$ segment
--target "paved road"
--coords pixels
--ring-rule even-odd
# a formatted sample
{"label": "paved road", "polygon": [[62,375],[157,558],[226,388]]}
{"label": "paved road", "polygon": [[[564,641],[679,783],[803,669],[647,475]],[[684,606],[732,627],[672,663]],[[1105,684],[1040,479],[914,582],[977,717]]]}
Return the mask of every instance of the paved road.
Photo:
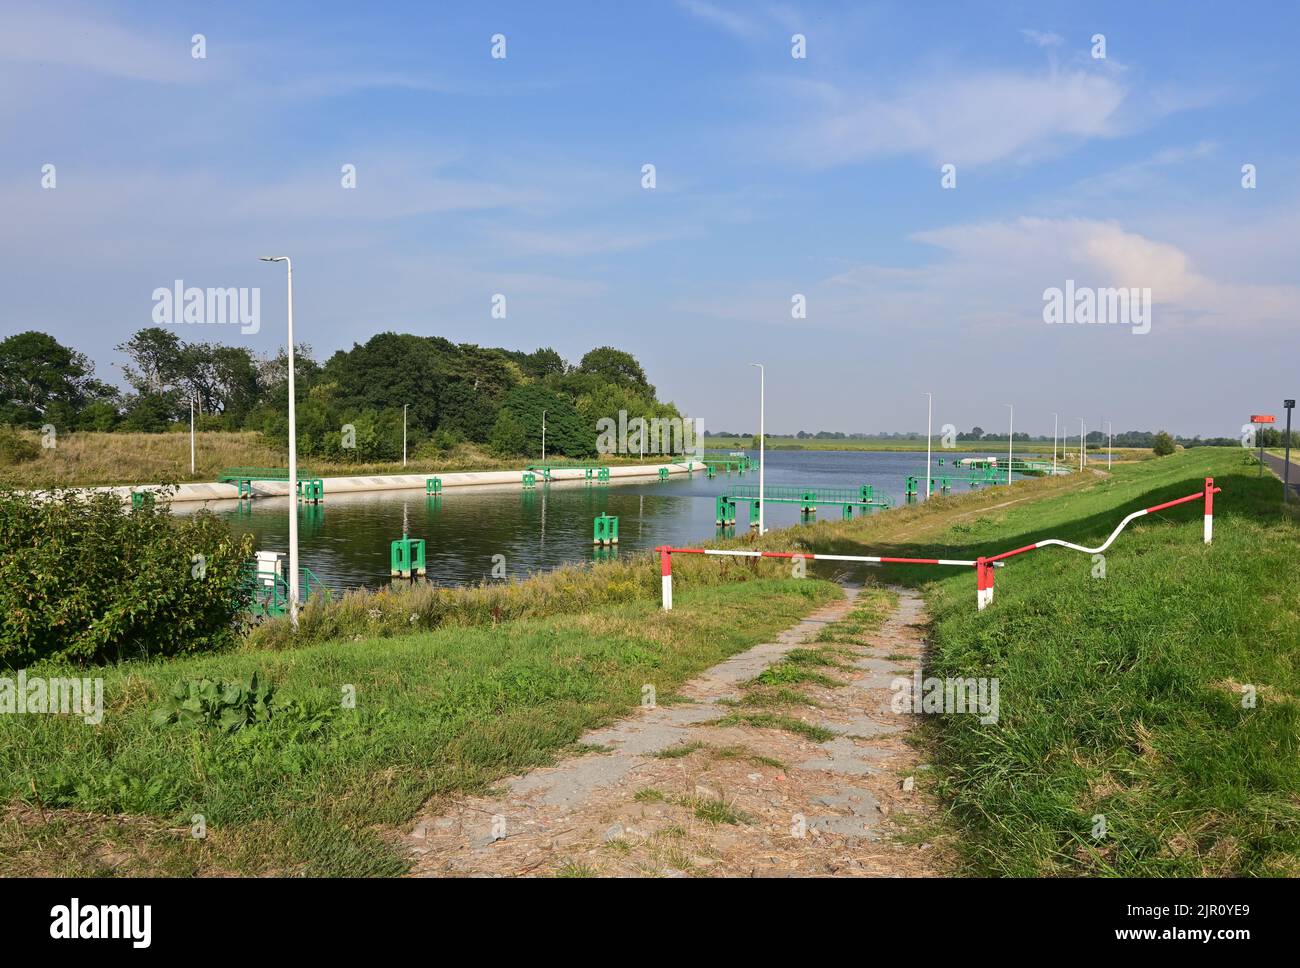
{"label": "paved road", "polygon": [[[1293,462],[1290,471],[1289,479],[1292,500],[1300,500],[1300,465]],[[1283,457],[1264,452],[1264,459],[1267,467],[1277,474],[1279,479],[1283,478],[1285,461]]]}

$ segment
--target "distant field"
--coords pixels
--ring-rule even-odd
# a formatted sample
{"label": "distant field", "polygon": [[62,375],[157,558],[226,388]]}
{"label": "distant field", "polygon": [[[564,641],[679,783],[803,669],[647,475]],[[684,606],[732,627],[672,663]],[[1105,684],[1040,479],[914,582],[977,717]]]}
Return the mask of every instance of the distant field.
{"label": "distant field", "polygon": [[[765,448],[775,450],[912,452],[926,450],[926,440],[862,439],[826,440],[773,437],[768,438]],[[704,442],[707,450],[745,450],[752,453],[757,449],[749,438],[710,437]],[[954,449],[964,452],[1006,455],[1008,443],[965,441],[958,440]],[[1053,454],[1051,442],[1022,442],[1016,441],[1013,454]],[[1149,448],[1115,448],[1112,456],[1117,460],[1132,460],[1152,456]],[[1088,452],[1092,461],[1098,453],[1104,458],[1106,448],[1089,445]],[[1065,453],[1078,459],[1077,443],[1071,447],[1068,441]],[[932,446],[937,453],[940,449],[937,435]]]}

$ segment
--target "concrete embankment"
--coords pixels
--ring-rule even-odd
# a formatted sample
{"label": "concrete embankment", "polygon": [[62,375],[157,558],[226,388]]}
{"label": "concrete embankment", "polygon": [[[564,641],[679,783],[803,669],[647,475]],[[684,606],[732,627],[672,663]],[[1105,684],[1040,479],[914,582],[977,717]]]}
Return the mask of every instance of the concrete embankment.
{"label": "concrete embankment", "polygon": [[[408,474],[331,477],[322,478],[325,495],[393,490],[424,490],[428,479],[434,476],[441,477],[443,489],[476,485],[506,485],[521,486],[523,469],[518,470],[444,473],[435,471]],[[169,499],[174,503],[238,500],[238,488],[234,483],[181,483]],[[667,467],[670,474],[688,473],[690,462],[609,466],[610,479],[657,476],[661,467]],[[255,497],[283,497],[290,493],[289,481],[252,481]],[[161,492],[163,485],[133,485],[90,488],[86,490],[114,493],[126,500],[134,493]],[[551,479],[558,482],[584,480],[584,471],[580,469],[551,470]],[[693,467],[695,471],[702,471],[704,466],[695,460]],[[538,484],[542,476],[538,471]]]}

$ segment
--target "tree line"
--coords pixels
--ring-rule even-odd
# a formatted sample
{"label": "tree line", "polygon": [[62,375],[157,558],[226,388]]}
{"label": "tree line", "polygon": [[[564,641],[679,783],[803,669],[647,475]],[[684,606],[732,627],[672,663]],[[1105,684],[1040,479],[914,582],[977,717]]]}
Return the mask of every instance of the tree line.
{"label": "tree line", "polygon": [[[630,353],[607,346],[591,350],[574,366],[549,347],[527,352],[454,343],[443,338],[384,332],[319,362],[307,344],[295,347],[297,443],[301,454],[357,463],[401,458],[404,406],[406,410],[408,450],[444,450],[464,441],[485,445],[503,456],[540,452],[543,410],[548,454],[584,458],[596,455],[596,421],[624,410],[635,417],[681,417],[673,403],[660,402],[641,365]],[[163,432],[188,423],[193,402],[198,427],[207,430],[256,430],[287,447],[288,355],[285,350],[264,357],[244,347],[183,341],[173,330],[148,326],[117,347],[129,360],[122,368],[126,390],[99,379],[89,358],[42,332],[28,331],[0,340],[0,423],[35,429],[50,424],[61,430]]]}

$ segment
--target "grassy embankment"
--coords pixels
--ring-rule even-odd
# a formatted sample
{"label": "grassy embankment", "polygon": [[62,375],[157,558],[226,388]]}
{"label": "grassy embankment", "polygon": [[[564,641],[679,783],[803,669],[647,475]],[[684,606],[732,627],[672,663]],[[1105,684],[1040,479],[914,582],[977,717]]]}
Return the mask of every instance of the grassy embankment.
{"label": "grassy embankment", "polygon": [[[453,627],[389,638],[370,637],[273,652],[250,649],[211,657],[76,671],[78,675],[103,676],[106,708],[100,727],[62,716],[0,716],[0,803],[11,805],[0,816],[0,875],[94,873],[388,875],[405,870],[404,857],[383,832],[409,821],[428,799],[482,791],[503,776],[549,762],[587,731],[632,709],[645,683],[653,683],[662,703],[690,676],[787,628],[811,608],[840,594],[830,582],[775,579],[700,587],[682,595],[672,615],[659,615],[649,590],[629,587],[619,599],[618,570],[585,572],[585,584],[601,584],[606,603],[585,611]],[[266,722],[229,735],[211,727],[151,724],[150,717],[174,682],[189,677],[244,679],[255,671],[294,704]],[[205,817],[207,837],[188,835],[194,814]],[[347,688],[355,689],[355,709],[340,708]],[[48,665],[28,675],[73,674]]]}
{"label": "grassy embankment", "polygon": [[[41,448],[37,459],[14,464],[0,464],[0,483],[22,488],[200,482],[213,482],[224,467],[285,467],[288,453],[270,445],[259,432],[206,431],[196,434],[195,473],[191,475],[189,433],[113,433],[79,432],[60,435],[54,448]],[[501,459],[475,444],[463,443],[432,458],[411,459],[405,469],[399,461],[372,463],[343,463],[300,457],[300,467],[327,476],[498,470],[517,469],[533,461],[523,458]],[[642,463],[639,459],[622,456],[600,458],[606,464]],[[563,455],[548,454],[548,461],[563,462]],[[24,434],[39,446],[39,434]]]}
{"label": "grassy embankment", "polygon": [[1001,722],[986,727],[970,716],[944,716],[928,724],[942,795],[973,873],[1023,875],[1300,875],[1300,528],[1294,515],[1282,513],[1275,480],[1259,480],[1238,451],[1206,448],[1122,470],[1058,501],[1023,505],[955,524],[936,542],[964,555],[1013,548],[1050,535],[1097,547],[1125,512],[1196,491],[1207,474],[1225,489],[1217,500],[1214,543],[1202,544],[1199,502],[1138,521],[1106,553],[1104,577],[1095,577],[1091,558],[1057,547],[1014,559],[998,573],[995,605],[983,614],[975,612],[970,576],[954,576],[929,586],[928,598],[934,622],[930,674],[998,677],[1001,691]]}

